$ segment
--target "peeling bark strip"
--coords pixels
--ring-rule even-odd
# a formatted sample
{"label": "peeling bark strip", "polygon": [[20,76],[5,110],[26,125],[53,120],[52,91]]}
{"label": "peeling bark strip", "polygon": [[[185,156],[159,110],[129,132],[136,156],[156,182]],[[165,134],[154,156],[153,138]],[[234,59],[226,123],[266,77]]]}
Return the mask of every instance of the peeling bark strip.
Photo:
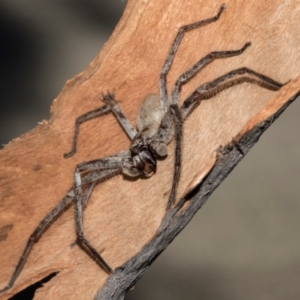
{"label": "peeling bark strip", "polygon": [[[126,292],[132,288],[151,264],[185,227],[191,220],[196,213],[206,202],[215,189],[216,189],[256,143],[260,137],[290,104],[300,95],[300,90],[292,97],[275,113],[264,121],[257,125],[238,139],[223,148],[220,148],[216,162],[211,170],[200,184],[199,184],[183,198],[179,202],[179,203],[166,214],[154,238],[136,255],[117,269],[107,280],[105,284],[97,293],[94,299],[99,300],[107,299],[114,300],[120,300],[124,299]],[[187,207],[183,207],[186,202]]]}
{"label": "peeling bark strip", "polygon": [[[174,151],[170,150],[167,158],[158,162],[156,175],[146,180],[130,180],[117,176],[96,187],[84,212],[84,230],[88,239],[105,260],[116,272],[107,282],[99,297],[121,299],[154,259],[186,224],[212,191],[249,149],[259,135],[273,120],[280,108],[300,90],[300,78],[296,78],[300,69],[300,40],[294,32],[300,32],[300,9],[298,0],[284,1],[280,0],[250,1],[226,0],[227,7],[218,22],[199,30],[188,32],[178,50],[177,56],[168,76],[168,89],[174,86],[179,75],[189,69],[202,57],[213,51],[228,51],[241,48],[251,42],[252,46],[241,55],[213,62],[183,88],[181,100],[185,99],[202,84],[236,69],[250,68],[282,82],[292,80],[277,92],[264,90],[259,87],[246,83],[221,92],[212,99],[203,101],[193,112],[183,127],[182,170],[177,193],[179,200],[191,189],[188,200],[182,208],[174,208],[165,217],[165,211],[172,184],[174,164]],[[9,143],[0,153],[0,226],[4,231],[0,240],[0,289],[6,286],[30,235],[40,222],[65,196],[72,185],[75,166],[80,163],[113,155],[129,148],[129,140],[113,116],[107,115],[83,125],[80,130],[76,155],[66,160],[62,155],[70,150],[75,120],[80,116],[99,107],[102,93],[108,90],[115,90],[119,106],[133,124],[143,99],[150,94],[157,94],[160,70],[177,32],[180,27],[215,15],[223,2],[207,0],[174,1],[164,0],[129,0],[123,16],[114,32],[99,54],[84,71],[66,83],[51,108],[51,119],[40,123],[36,128]],[[75,231],[74,206],[61,215],[47,230],[33,247],[22,272],[11,289],[0,296],[0,300],[7,299],[23,289],[55,272],[56,276],[35,292],[35,300],[62,299],[82,300],[94,298],[96,292],[107,281],[107,274],[74,243],[76,236]],[[211,171],[216,159],[212,156],[219,145],[228,145],[234,136],[237,142],[222,150],[223,155]],[[195,188],[205,178],[205,183]]]}

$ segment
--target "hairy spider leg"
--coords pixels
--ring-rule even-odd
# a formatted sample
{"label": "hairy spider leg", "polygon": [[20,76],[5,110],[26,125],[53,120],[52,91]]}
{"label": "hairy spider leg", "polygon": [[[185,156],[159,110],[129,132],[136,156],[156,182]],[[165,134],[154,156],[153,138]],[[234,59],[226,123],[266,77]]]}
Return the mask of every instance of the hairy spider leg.
{"label": "hairy spider leg", "polygon": [[178,104],[171,104],[170,109],[171,112],[173,116],[174,124],[174,134],[176,143],[175,147],[175,151],[174,170],[171,190],[167,204],[166,210],[168,211],[174,204],[176,199],[176,194],[179,181],[180,177],[181,165],[182,140],[182,127],[183,123],[181,113],[179,109]]}
{"label": "hairy spider leg", "polygon": [[75,122],[73,138],[71,151],[64,154],[64,158],[68,158],[72,156],[76,153],[77,149],[77,142],[78,138],[79,130],[80,125],[85,122],[92,119],[103,116],[103,115],[107,114],[111,111],[109,107],[105,105],[101,107],[77,117]]}
{"label": "hairy spider leg", "polygon": [[24,266],[28,256],[31,251],[34,244],[38,241],[40,237],[47,228],[50,223],[52,223],[53,219],[55,218],[70,205],[74,197],[72,194],[72,188],[67,194],[49,214],[40,222],[38,226],[33,232],[29,238],[25,247],[12,276],[7,286],[0,290],[0,293],[3,293],[12,287],[18,277]]}
{"label": "hairy spider leg", "polygon": [[248,41],[242,48],[237,50],[221,51],[217,51],[211,52],[201,59],[187,71],[180,75],[175,84],[172,92],[172,96],[171,100],[172,104],[179,103],[180,99],[180,94],[182,86],[192,79],[196,74],[197,73],[203,69],[212,62],[217,59],[222,59],[240,55],[252,44]]}
{"label": "hairy spider leg", "polygon": [[[229,57],[241,54],[246,48],[250,46],[250,43],[246,43],[242,49],[230,51],[211,52],[197,63],[189,70],[181,75],[176,82],[172,94],[171,103],[172,107],[170,111],[173,117],[174,133],[176,142],[175,151],[174,173],[172,186],[167,205],[167,211],[175,202],[177,189],[180,176],[181,164],[181,143],[182,121],[178,114],[179,110],[178,105],[181,87],[187,82],[199,71],[209,64],[215,59]],[[167,112],[169,104],[168,99],[168,94],[166,81],[166,77],[169,71],[181,41],[185,33],[189,31],[209,24],[218,20],[222,13],[226,7],[224,3],[220,8],[218,14],[211,18],[200,21],[187,25],[182,26],[179,30],[174,40],[167,58],[162,68],[160,75],[160,98],[162,107],[164,112]],[[168,134],[166,134],[164,140],[165,140]]]}
{"label": "hairy spider leg", "polygon": [[169,71],[173,62],[174,58],[184,34],[189,31],[193,30],[197,28],[205,26],[209,24],[217,21],[226,7],[224,3],[220,8],[218,13],[214,17],[210,18],[180,27],[174,40],[166,60],[161,70],[160,75],[159,87],[160,91],[160,95],[161,105],[165,114],[167,111],[169,106],[167,86],[166,78]]}
{"label": "hairy spider leg", "polygon": [[[245,67],[243,67],[229,72],[222,76],[221,76],[214,80],[203,84],[192,93],[184,102],[180,108],[181,117],[176,117],[177,123],[182,123],[199,104],[203,100],[209,99],[224,90],[241,83],[247,82],[258,85],[269,90],[277,91],[284,85],[264,75]],[[175,164],[172,187],[167,206],[167,210],[174,205],[176,198],[176,192],[179,180],[179,176],[181,167],[181,146],[182,140],[180,135],[182,124],[175,124],[175,130],[174,132],[176,144],[175,149]],[[178,104],[171,104],[173,110]],[[175,109],[173,113],[175,115]]]}
{"label": "hairy spider leg", "polygon": [[[65,211],[68,207],[75,199],[75,189],[71,188],[66,195],[57,205],[51,212],[47,214],[45,218],[41,221],[37,227],[33,232],[29,238],[12,276],[7,286],[0,290],[0,293],[3,293],[9,289],[13,286],[15,282],[23,268],[30,253],[34,244],[38,241],[41,236],[48,228],[58,216]],[[93,168],[90,172],[86,172],[82,177],[82,184],[84,187],[80,199],[81,203],[80,205],[83,209],[86,205],[95,186],[100,183],[120,173],[120,172],[115,169],[110,170],[100,169],[101,170]],[[115,156],[117,157],[124,157],[128,155],[127,151],[122,152]],[[84,169],[86,165],[93,163],[91,162],[81,164],[82,168]],[[104,264],[99,263],[100,266],[104,268],[104,265],[107,265],[103,259]]]}
{"label": "hairy spider leg", "polygon": [[200,104],[202,100],[206,100],[211,98],[222,91],[231,87],[235,85],[241,84],[245,82],[258,85],[263,88],[275,91],[279,90],[284,84],[281,83],[274,80],[269,77],[254,71],[246,67],[244,67],[237,69],[233,70],[223,75],[212,81],[205,83],[201,85],[185,100],[180,108],[182,119],[185,120],[196,107]]}
{"label": "hairy spider leg", "polygon": [[115,99],[115,95],[109,92],[105,95],[103,95],[103,97],[102,101],[107,105],[110,107],[111,111],[125,132],[128,136],[131,141],[132,141],[137,134],[136,130],[129,121],[122,111],[120,107]]}
{"label": "hairy spider leg", "polygon": [[[217,51],[211,52],[201,59],[191,68],[187,71],[180,75],[176,82],[172,92],[171,105],[178,105],[180,98],[180,93],[182,86],[195,76],[195,74],[200,71],[216,59],[227,58],[240,55],[252,44],[248,42],[242,48],[237,50],[221,51]],[[176,199],[176,193],[179,181],[181,165],[179,161],[181,154],[181,140],[179,141],[176,137],[179,129],[179,125],[177,125],[177,130],[175,127],[175,139],[176,141],[174,174],[171,192],[169,197],[167,206],[167,210],[171,208],[174,204]],[[181,118],[179,119],[177,116],[178,123]],[[179,130],[182,131],[182,129]]]}
{"label": "hairy spider leg", "polygon": [[[175,146],[175,163],[172,187],[167,206],[167,210],[174,205],[176,198],[176,194],[181,168],[181,156],[182,138],[178,135],[182,130],[182,124],[176,124],[184,121],[190,114],[200,103],[203,100],[210,99],[220,92],[233,86],[239,84],[246,82],[258,85],[269,90],[276,91],[280,89],[283,85],[267,76],[254,71],[248,68],[244,67],[229,72],[222,76],[221,76],[214,80],[203,84],[198,88],[185,100],[180,108],[181,117],[176,117],[175,128],[174,132],[176,145]],[[177,105],[177,103],[170,106],[174,109]],[[169,134],[165,134],[166,137]],[[168,128],[167,130],[172,130]]]}
{"label": "hairy spider leg", "polygon": [[64,158],[68,158],[72,156],[76,153],[77,143],[80,125],[85,122],[107,114],[112,112],[123,129],[132,141],[137,133],[135,129],[131,124],[122,111],[116,100],[114,100],[114,95],[109,92],[107,94],[103,95],[102,100],[105,104],[105,105],[92,111],[86,113],[76,118],[74,129],[74,131],[71,151],[64,154]]}
{"label": "hairy spider leg", "polygon": [[75,219],[77,242],[96,262],[103,270],[109,274],[113,272],[112,268],[111,268],[97,251],[85,237],[83,229],[83,211],[85,203],[82,198],[82,186],[93,183],[93,184],[97,184],[104,181],[113,176],[118,175],[122,173],[122,163],[123,159],[130,156],[130,151],[125,151],[113,156],[106,157],[98,160],[94,160],[77,165],[74,175],[75,203]]}

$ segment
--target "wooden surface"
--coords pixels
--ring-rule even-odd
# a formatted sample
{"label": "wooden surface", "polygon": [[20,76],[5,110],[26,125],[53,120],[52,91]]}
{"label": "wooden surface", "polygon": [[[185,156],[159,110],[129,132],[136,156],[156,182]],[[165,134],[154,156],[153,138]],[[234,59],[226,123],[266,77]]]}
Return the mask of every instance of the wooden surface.
{"label": "wooden surface", "polygon": [[[130,142],[113,117],[109,115],[83,125],[79,136],[78,153],[72,158],[65,160],[62,154],[70,149],[74,123],[76,117],[101,105],[101,94],[107,90],[115,90],[120,105],[130,120],[134,123],[139,106],[146,94],[158,92],[159,72],[178,28],[182,25],[210,17],[217,13],[222,1],[130,1],[116,30],[100,53],[86,70],[67,83],[51,107],[51,119],[7,145],[0,153],[1,175],[0,229],[9,228],[1,237],[0,257],[1,261],[0,288],[4,287],[7,283],[29,236],[39,222],[60,200],[71,186],[74,168],[77,163],[113,154],[128,148]],[[253,45],[241,56],[215,62],[193,79],[182,91],[182,100],[200,84],[242,66],[246,66],[282,82],[295,78],[298,74],[300,37],[294,33],[299,31],[299,9],[296,1],[284,2],[280,1],[248,2],[228,1],[226,10],[218,22],[186,35],[176,57],[168,79],[170,89],[179,75],[208,52],[238,49],[250,40]],[[101,254],[113,268],[120,266],[138,252],[154,235],[164,215],[164,210],[171,184],[173,157],[171,144],[168,158],[159,162],[157,174],[148,180],[129,181],[119,176],[99,185],[93,194],[85,213],[85,231],[87,236],[99,250],[105,249]],[[219,145],[225,145],[246,128],[251,129],[258,121],[267,117],[281,104],[298,92],[300,81],[293,81],[277,94],[246,83],[223,92],[211,100],[203,102],[184,125],[183,171],[179,189],[179,196],[199,182],[208,171]],[[60,273],[36,293],[35,299],[91,299],[108,277],[78,246],[72,246],[75,240],[73,211],[71,207],[47,230],[33,250],[15,286],[0,299],[4,299],[55,271]]]}

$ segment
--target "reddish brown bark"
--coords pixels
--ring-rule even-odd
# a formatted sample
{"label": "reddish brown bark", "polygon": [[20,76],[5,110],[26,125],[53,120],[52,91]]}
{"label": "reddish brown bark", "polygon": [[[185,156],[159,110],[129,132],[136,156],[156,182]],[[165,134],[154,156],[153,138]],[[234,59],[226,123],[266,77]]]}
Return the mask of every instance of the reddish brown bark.
{"label": "reddish brown bark", "polygon": [[[150,93],[158,93],[159,72],[178,29],[182,25],[210,17],[216,14],[222,3],[217,1],[152,1],[130,0],[124,14],[115,31],[100,53],[86,70],[67,83],[51,107],[51,119],[11,142],[0,153],[1,168],[0,237],[0,289],[6,285],[22,252],[28,238],[39,222],[64,196],[72,184],[73,172],[77,163],[114,154],[129,147],[129,140],[111,115],[84,124],[79,135],[78,153],[70,159],[64,159],[62,154],[70,150],[75,118],[101,105],[101,94],[107,90],[114,90],[124,112],[133,123],[139,107],[145,96]],[[300,89],[300,80],[295,78],[300,68],[300,38],[293,33],[300,31],[298,1],[246,1],[229,0],[224,14],[218,22],[187,34],[183,40],[168,78],[169,90],[179,75],[204,55],[212,51],[240,49],[249,40],[253,45],[241,56],[215,61],[183,88],[182,100],[201,84],[239,67],[246,66],[282,82],[293,80],[278,92],[272,92],[250,84],[245,84],[232,88],[201,104],[184,125],[183,169],[178,196],[182,195],[201,180],[214,163],[216,150],[219,146],[227,144],[273,114]],[[94,192],[85,213],[85,233],[96,248],[103,251],[102,255],[113,268],[118,267],[137,253],[155,234],[162,220],[172,181],[173,152],[171,144],[168,158],[159,162],[157,174],[148,180],[129,181],[120,176],[99,185]],[[36,299],[91,299],[108,277],[78,246],[71,246],[75,240],[74,221],[74,212],[72,207],[56,220],[35,246],[15,286],[0,298],[5,299],[56,270],[59,274],[37,292]]]}

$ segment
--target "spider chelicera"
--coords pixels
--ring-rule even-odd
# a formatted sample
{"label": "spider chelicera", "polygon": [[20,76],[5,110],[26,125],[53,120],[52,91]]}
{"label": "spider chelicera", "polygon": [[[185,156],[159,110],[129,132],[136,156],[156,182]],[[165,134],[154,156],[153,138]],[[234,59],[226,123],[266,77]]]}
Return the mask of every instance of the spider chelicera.
{"label": "spider chelicera", "polygon": [[72,156],[76,153],[77,138],[80,125],[84,122],[112,112],[132,142],[128,151],[124,151],[117,154],[100,159],[82,163],[76,166],[73,186],[59,203],[40,223],[31,235],[12,276],[7,286],[0,290],[0,294],[12,287],[20,273],[34,244],[52,221],[69,205],[74,201],[76,214],[76,234],[78,243],[99,265],[106,273],[113,273],[112,269],[84,236],[83,229],[83,211],[95,186],[115,175],[124,174],[131,177],[150,177],[156,172],[157,158],[163,158],[167,156],[167,146],[175,137],[175,159],[173,181],[171,190],[166,208],[167,210],[173,206],[175,202],[177,188],[180,175],[181,163],[182,127],[184,121],[202,100],[208,99],[228,88],[246,82],[253,83],[267,89],[276,91],[280,89],[283,84],[245,67],[233,70],[212,81],[202,84],[179,106],[181,87],[194,77],[194,75],[216,59],[241,55],[252,43],[247,43],[239,50],[211,52],[201,59],[187,71],[179,76],[173,89],[171,97],[168,96],[166,77],[169,71],[184,33],[209,24],[218,20],[226,7],[223,3],[216,16],[198,22],[183,26],[178,31],[165,62],[162,67],[159,82],[159,95],[147,95],[139,111],[136,122],[137,130],[133,127],[123,113],[113,93],[108,93],[101,98],[105,106],[84,114],[76,119],[71,152],[64,154],[65,159]]}

